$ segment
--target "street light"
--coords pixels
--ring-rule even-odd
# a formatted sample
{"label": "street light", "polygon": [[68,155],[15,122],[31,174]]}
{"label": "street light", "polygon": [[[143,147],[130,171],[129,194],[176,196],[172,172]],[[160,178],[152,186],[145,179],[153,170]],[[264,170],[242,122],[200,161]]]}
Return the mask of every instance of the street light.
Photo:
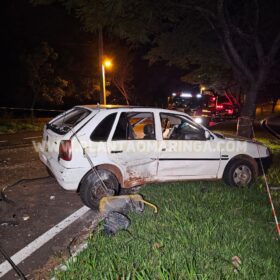
{"label": "street light", "polygon": [[112,67],[112,63],[111,60],[107,59],[105,59],[104,61],[103,59],[102,66],[102,81],[103,93],[104,105],[106,105],[106,87],[105,72],[105,68],[109,69]]}

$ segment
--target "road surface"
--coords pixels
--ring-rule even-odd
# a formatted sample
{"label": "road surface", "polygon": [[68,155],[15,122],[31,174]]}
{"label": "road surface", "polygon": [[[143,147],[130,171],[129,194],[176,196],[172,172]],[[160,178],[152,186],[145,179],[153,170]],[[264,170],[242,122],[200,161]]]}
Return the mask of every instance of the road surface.
{"label": "road surface", "polygon": [[42,132],[20,132],[22,133],[10,134],[0,134],[0,149],[11,147],[20,147],[27,146],[32,144],[32,141],[40,141],[42,138]]}
{"label": "road surface", "polygon": [[[37,154],[32,145],[26,147],[20,147],[8,149],[0,149],[0,189],[15,182],[24,178],[42,178],[37,180],[27,181],[5,190],[9,203],[0,199],[0,245],[11,257],[23,249],[37,238],[53,228],[63,220],[83,207],[79,195],[75,192],[64,191],[53,178],[49,177],[44,167],[40,162]],[[29,275],[28,279],[42,279],[45,275],[47,269],[42,267],[49,261],[48,268],[51,270],[56,263],[52,260],[65,253],[67,247],[75,237],[79,237],[82,231],[85,233],[96,219],[97,214],[90,210],[86,209],[81,216],[74,221],[72,225],[66,227],[60,234],[56,234],[51,240],[42,244],[38,250],[29,257],[20,262],[19,266],[26,275]],[[1,254],[0,257],[0,279],[18,279],[13,270],[6,271],[7,267],[7,263]]]}

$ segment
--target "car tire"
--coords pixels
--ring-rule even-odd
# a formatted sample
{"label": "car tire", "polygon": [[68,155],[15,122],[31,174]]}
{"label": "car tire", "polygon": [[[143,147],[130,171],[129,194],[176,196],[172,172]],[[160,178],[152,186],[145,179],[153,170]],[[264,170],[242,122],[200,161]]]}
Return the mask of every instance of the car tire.
{"label": "car tire", "polygon": [[[113,173],[107,170],[101,170],[97,170],[99,177],[95,171],[90,171],[83,179],[80,185],[80,196],[83,203],[90,208],[95,210],[99,210],[99,202],[102,197],[113,195],[119,195],[119,183],[117,179]],[[100,177],[108,189],[105,190],[100,179]]]}
{"label": "car tire", "polygon": [[229,163],[224,172],[223,178],[226,184],[232,187],[249,187],[254,183],[256,176],[256,171],[253,164],[248,160],[244,159],[236,159]]}

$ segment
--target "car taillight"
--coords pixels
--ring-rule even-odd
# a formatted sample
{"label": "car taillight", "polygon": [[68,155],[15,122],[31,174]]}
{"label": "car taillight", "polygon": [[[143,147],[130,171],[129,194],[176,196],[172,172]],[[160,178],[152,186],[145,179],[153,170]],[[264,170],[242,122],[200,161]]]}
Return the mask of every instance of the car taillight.
{"label": "car taillight", "polygon": [[217,105],[216,108],[217,109],[223,109],[224,107],[222,104],[221,105]]}
{"label": "car taillight", "polygon": [[71,161],[72,157],[72,153],[71,140],[63,140],[60,142],[59,151],[59,158],[64,160],[67,161]]}

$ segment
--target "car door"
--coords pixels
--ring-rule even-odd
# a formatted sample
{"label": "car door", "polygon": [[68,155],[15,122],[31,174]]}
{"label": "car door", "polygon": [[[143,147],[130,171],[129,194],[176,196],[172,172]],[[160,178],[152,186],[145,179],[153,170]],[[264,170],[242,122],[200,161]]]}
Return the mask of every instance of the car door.
{"label": "car door", "polygon": [[121,112],[110,141],[107,142],[108,148],[108,152],[110,159],[118,165],[124,172],[125,187],[134,186],[147,182],[151,182],[155,178],[157,169],[157,156],[155,129],[154,114],[150,112],[134,112],[130,111],[128,112]]}
{"label": "car door", "polygon": [[157,174],[159,178],[165,177],[184,178],[216,178],[220,162],[220,150],[217,146],[214,140],[205,136],[205,129],[194,122],[186,116],[166,113],[161,113],[160,118],[162,129],[162,138],[160,146],[160,150],[158,170]]}

